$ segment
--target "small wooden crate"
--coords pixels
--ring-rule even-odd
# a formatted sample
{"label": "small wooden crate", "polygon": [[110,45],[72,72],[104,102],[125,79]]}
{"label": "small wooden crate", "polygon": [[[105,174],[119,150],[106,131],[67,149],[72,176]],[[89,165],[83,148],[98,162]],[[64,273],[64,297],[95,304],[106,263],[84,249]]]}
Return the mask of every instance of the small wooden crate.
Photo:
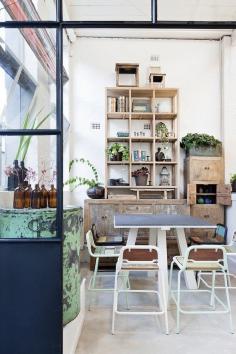
{"label": "small wooden crate", "polygon": [[[117,63],[116,66],[115,71],[116,69],[116,86],[119,87],[138,87],[139,85],[139,64],[123,63]],[[135,75],[135,80],[134,84],[129,84],[131,83],[126,84],[122,84],[120,81],[120,76],[122,75]]]}

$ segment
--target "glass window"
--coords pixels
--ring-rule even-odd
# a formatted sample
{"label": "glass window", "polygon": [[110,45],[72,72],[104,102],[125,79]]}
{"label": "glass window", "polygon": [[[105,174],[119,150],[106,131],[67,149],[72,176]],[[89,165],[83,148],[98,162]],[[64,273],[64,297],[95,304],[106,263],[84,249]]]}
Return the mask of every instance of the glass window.
{"label": "glass window", "polygon": [[56,20],[56,6],[54,0],[2,0],[0,2],[0,21],[29,21],[52,20]]}
{"label": "glass window", "polygon": [[63,8],[64,16],[64,20],[95,21],[151,21],[151,0],[91,0],[63,0],[64,4]]}
{"label": "glass window", "polygon": [[[56,58],[55,29],[38,28],[7,29],[2,28],[0,31],[0,88],[1,92],[0,113],[0,125],[1,129],[17,129],[21,128],[28,129],[52,129],[56,128]],[[64,68],[64,85],[68,82],[69,78]]]}
{"label": "glass window", "polygon": [[158,0],[158,20],[165,21],[236,21],[236,1],[234,0],[174,0]]}

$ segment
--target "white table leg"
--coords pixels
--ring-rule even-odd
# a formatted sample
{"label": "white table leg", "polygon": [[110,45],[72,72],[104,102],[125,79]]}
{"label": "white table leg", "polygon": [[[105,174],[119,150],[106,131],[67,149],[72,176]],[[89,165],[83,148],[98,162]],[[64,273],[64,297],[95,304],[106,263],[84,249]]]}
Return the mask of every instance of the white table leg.
{"label": "white table leg", "polygon": [[[162,269],[162,274],[163,274],[165,290],[166,298],[166,302],[167,304],[168,292],[168,274],[167,255],[167,248],[166,231],[164,230],[158,229],[157,233],[158,239],[157,243],[159,250],[158,259],[160,268]],[[160,297],[162,297],[162,292],[160,288],[161,286],[161,282],[159,279],[158,285],[159,287]]]}
{"label": "white table leg", "polygon": [[126,245],[135,245],[138,231],[138,228],[131,228],[129,231],[128,237]]}
{"label": "white table leg", "polygon": [[[177,233],[178,249],[179,247],[180,255],[183,256],[184,256],[187,249],[188,248],[185,235],[185,232],[183,228],[179,228],[175,230],[177,231]],[[193,271],[188,271],[184,273],[185,279],[186,284],[187,288],[192,289],[197,289],[197,283],[195,277],[195,275]]]}
{"label": "white table leg", "polygon": [[157,245],[157,229],[153,228],[149,229],[149,245],[157,246],[155,245]]}

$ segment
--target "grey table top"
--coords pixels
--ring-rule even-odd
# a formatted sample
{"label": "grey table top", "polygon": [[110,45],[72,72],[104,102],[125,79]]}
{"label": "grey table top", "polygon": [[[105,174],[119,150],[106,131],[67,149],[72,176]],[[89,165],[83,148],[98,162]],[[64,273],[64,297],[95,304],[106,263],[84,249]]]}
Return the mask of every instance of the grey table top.
{"label": "grey table top", "polygon": [[117,228],[163,228],[167,227],[176,228],[216,228],[216,224],[211,224],[199,218],[194,217],[186,215],[179,215],[161,214],[157,215],[149,214],[116,214],[114,217],[114,227]]}

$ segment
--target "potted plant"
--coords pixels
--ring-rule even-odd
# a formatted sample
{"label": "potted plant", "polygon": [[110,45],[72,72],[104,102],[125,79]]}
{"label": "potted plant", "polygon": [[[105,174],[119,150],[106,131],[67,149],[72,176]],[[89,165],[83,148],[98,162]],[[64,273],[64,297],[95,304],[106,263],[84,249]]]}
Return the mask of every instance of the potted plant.
{"label": "potted plant", "polygon": [[122,144],[117,143],[113,143],[109,148],[108,146],[107,153],[111,161],[125,161],[129,160],[129,151],[128,147]]}
{"label": "potted plant", "polygon": [[209,134],[188,133],[187,135],[183,137],[180,143],[181,148],[182,148],[186,151],[186,155],[193,156],[221,156],[222,154],[222,143],[213,136],[207,135]]}
{"label": "potted plant", "polygon": [[104,198],[105,190],[104,188],[98,180],[98,173],[95,167],[89,160],[85,160],[84,158],[79,158],[81,159],[74,159],[70,161],[69,166],[69,172],[71,172],[72,168],[75,163],[79,163],[86,164],[91,170],[93,174],[94,178],[90,179],[78,176],[72,177],[67,180],[64,184],[64,185],[68,185],[72,187],[72,191],[78,187],[82,185],[85,185],[89,187],[87,190],[87,194],[89,198],[95,199],[99,199]]}
{"label": "potted plant", "polygon": [[148,177],[149,173],[149,171],[147,167],[143,167],[133,172],[132,173],[132,177],[136,178],[135,179],[136,186],[146,186],[147,184]]}
{"label": "potted plant", "polygon": [[169,139],[168,140],[169,134],[169,132],[167,127],[165,123],[161,122],[158,122],[156,125],[156,136],[161,139],[161,142],[164,143],[168,143]]}
{"label": "potted plant", "polygon": [[232,174],[234,175],[231,175],[230,181],[232,188],[232,192],[236,192],[236,174]]}

